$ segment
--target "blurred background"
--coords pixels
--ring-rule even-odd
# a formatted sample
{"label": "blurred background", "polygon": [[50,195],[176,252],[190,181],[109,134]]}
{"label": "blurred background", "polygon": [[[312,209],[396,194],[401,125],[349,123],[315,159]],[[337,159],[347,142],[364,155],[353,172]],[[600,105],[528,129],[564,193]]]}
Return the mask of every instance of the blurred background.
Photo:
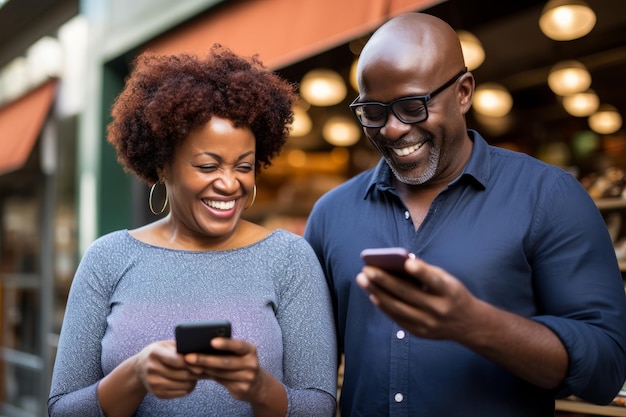
{"label": "blurred background", "polygon": [[[358,94],[352,72],[361,49],[373,30],[393,16],[409,11],[423,11],[443,18],[456,29],[463,43],[467,63],[477,79],[476,98],[468,117],[469,126],[480,131],[489,143],[529,154],[570,171],[584,184],[605,214],[619,256],[625,251],[623,214],[625,207],[626,132],[621,124],[626,110],[626,2],[622,0],[511,0],[507,1],[361,0],[178,0],[0,0],[0,416],[45,416],[50,376],[69,286],[82,252],[97,237],[114,229],[138,227],[155,219],[148,209],[148,186],[122,171],[104,134],[112,101],[121,90],[134,56],[146,49],[161,53],[185,52],[201,54],[217,41],[241,54],[258,54],[267,66],[298,85],[302,98],[285,152],[259,177],[257,201],[245,216],[272,228],[281,227],[301,234],[312,204],[325,192],[354,175],[375,165],[379,158],[347,107]],[[549,21],[552,15],[574,19],[561,26]],[[572,17],[571,11],[584,11],[581,18]]]}

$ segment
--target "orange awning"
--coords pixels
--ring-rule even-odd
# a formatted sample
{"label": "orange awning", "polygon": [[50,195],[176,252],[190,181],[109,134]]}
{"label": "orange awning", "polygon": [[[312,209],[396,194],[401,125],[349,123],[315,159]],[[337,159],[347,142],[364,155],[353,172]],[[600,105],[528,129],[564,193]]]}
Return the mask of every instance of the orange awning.
{"label": "orange awning", "polygon": [[19,169],[25,164],[43,127],[47,115],[56,93],[57,79],[52,79],[44,84],[0,109],[0,175]]}
{"label": "orange awning", "polygon": [[162,36],[147,45],[147,49],[155,53],[166,54],[184,52],[202,56],[214,43],[219,43],[240,54],[249,55],[257,53],[266,66],[273,68],[280,68],[326,50],[371,31],[390,18],[405,12],[422,10],[442,0],[364,0],[357,2],[348,2],[332,0],[248,0],[222,3],[205,15]]}

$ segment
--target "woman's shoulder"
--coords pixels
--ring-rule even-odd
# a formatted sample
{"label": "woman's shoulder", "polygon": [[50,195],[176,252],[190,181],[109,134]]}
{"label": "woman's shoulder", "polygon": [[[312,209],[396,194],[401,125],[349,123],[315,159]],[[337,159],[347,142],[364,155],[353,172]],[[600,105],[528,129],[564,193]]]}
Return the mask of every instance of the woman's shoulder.
{"label": "woman's shoulder", "polygon": [[127,230],[119,230],[102,235],[93,241],[88,247],[82,257],[74,280],[76,282],[90,282],[90,286],[109,289],[107,291],[115,287],[124,270],[132,259],[137,257],[137,254],[133,254],[132,246],[134,243]]}
{"label": "woman's shoulder", "polygon": [[289,258],[298,257],[313,259],[317,259],[313,250],[309,242],[300,235],[290,231],[281,228],[277,228],[271,232],[265,240],[266,244],[264,250],[271,251],[277,255],[285,255]]}
{"label": "woman's shoulder", "polygon": [[130,235],[128,229],[123,229],[119,230],[113,231],[102,235],[97,238],[91,243],[90,248],[98,247],[102,247],[124,245],[128,245]]}
{"label": "woman's shoulder", "polygon": [[269,232],[267,239],[272,241],[273,244],[286,245],[290,246],[295,244],[297,245],[303,243],[308,244],[303,237],[299,235],[294,232],[281,228],[277,228]]}
{"label": "woman's shoulder", "polygon": [[87,248],[85,252],[84,257],[96,256],[99,257],[103,256],[110,257],[116,254],[124,255],[128,253],[134,242],[127,229],[123,229],[107,233],[95,239]]}

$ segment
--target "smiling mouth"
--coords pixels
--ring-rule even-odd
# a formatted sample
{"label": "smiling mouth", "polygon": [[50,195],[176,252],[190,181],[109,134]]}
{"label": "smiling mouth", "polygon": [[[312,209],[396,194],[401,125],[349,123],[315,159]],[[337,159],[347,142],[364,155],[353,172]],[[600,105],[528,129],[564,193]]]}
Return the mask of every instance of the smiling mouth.
{"label": "smiling mouth", "polygon": [[416,145],[412,145],[407,147],[396,149],[392,149],[395,155],[400,156],[406,156],[414,152],[422,147],[426,142]]}
{"label": "smiling mouth", "polygon": [[203,200],[202,201],[203,203],[208,206],[215,209],[220,210],[229,210],[233,208],[235,204],[235,200],[225,201]]}

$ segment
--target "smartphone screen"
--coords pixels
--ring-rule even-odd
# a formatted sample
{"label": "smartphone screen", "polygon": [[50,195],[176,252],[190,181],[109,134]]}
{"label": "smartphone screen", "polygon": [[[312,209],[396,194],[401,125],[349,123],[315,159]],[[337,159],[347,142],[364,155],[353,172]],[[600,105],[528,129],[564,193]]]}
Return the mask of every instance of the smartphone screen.
{"label": "smartphone screen", "polygon": [[175,328],[175,334],[177,349],[178,353],[184,354],[191,353],[197,353],[219,355],[223,355],[232,354],[232,352],[219,350],[213,348],[210,343],[214,337],[231,337],[231,325],[229,321],[225,320],[209,320],[205,321],[185,322],[178,324]]}

